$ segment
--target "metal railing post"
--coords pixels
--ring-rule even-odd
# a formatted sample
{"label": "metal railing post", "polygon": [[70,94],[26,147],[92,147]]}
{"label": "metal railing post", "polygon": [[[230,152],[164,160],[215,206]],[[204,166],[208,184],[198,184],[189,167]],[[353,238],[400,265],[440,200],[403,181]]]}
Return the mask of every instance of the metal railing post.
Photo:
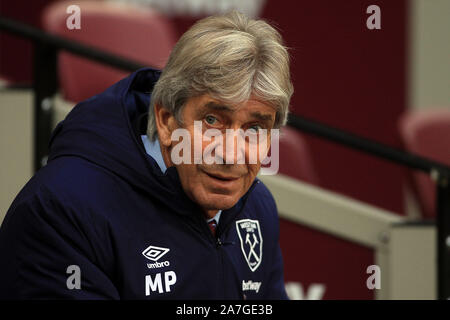
{"label": "metal railing post", "polygon": [[440,172],[436,182],[437,198],[436,206],[437,228],[437,270],[438,299],[444,299],[442,300],[450,299],[450,192],[449,175]]}
{"label": "metal railing post", "polygon": [[34,107],[34,151],[34,158],[33,162],[35,171],[36,171],[46,164],[48,153],[48,145],[50,138],[52,127],[52,111],[53,97],[56,92],[58,87],[57,74],[57,48],[36,41],[34,44],[33,69]]}

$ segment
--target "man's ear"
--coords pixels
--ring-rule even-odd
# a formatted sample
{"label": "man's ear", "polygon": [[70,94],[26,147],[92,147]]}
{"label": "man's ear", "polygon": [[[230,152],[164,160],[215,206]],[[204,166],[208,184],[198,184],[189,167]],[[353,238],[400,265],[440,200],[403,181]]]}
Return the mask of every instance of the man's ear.
{"label": "man's ear", "polygon": [[176,120],[173,114],[169,111],[158,104],[155,104],[154,109],[155,121],[159,139],[161,144],[166,147],[170,147],[172,142],[171,137],[172,132],[176,127]]}

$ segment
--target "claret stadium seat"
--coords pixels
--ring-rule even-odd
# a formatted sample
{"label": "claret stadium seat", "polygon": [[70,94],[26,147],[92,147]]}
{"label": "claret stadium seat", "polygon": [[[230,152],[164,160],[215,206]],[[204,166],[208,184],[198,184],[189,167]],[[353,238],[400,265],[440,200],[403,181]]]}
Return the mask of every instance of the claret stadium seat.
{"label": "claret stadium seat", "polygon": [[313,161],[309,147],[302,133],[296,129],[286,126],[281,129],[280,140],[280,162],[279,173],[283,174],[310,184],[319,185],[319,179],[314,167]]}
{"label": "claret stadium seat", "polygon": [[[58,1],[45,8],[42,18],[45,31],[92,46],[140,63],[144,65],[159,68],[164,66],[177,39],[175,30],[169,19],[149,7],[140,7],[124,3],[113,3],[106,1],[83,1],[74,3],[73,1]],[[63,52],[59,56],[58,64],[60,87],[65,101],[79,102],[102,91],[128,74],[128,72],[119,70]],[[80,29],[69,29],[66,20],[70,19],[71,13],[67,13],[67,8],[75,3],[80,9]]]}
{"label": "claret stadium seat", "polygon": [[[415,111],[406,113],[400,118],[399,125],[400,134],[406,149],[411,152],[445,164],[450,165],[450,108],[439,109]],[[423,214],[423,218],[436,218],[435,208],[436,196],[435,184],[427,174],[415,171],[411,173],[412,187],[418,198]]]}

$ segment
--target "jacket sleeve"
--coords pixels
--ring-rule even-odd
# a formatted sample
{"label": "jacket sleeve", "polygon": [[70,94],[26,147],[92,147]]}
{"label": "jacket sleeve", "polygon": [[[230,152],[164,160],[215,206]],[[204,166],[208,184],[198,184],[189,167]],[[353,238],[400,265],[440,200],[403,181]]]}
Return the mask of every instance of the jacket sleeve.
{"label": "jacket sleeve", "polygon": [[[89,239],[88,222],[79,217],[73,212],[68,212],[58,199],[53,198],[47,193],[38,191],[30,195],[18,197],[10,208],[0,229],[0,299],[120,299],[119,294],[106,270],[99,261],[91,243],[96,239]],[[80,279],[80,288],[76,289],[77,279]]]}
{"label": "jacket sleeve", "polygon": [[274,300],[287,300],[289,299],[286,292],[285,288],[283,266],[283,261],[280,248],[278,244],[274,247],[273,266],[270,272],[269,280],[269,284],[266,290],[266,294],[265,299]]}

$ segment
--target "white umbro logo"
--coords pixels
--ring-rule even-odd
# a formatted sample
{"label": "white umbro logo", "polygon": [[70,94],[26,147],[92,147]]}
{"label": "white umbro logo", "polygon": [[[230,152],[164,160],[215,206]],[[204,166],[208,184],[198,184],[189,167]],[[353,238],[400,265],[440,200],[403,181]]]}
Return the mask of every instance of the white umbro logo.
{"label": "white umbro logo", "polygon": [[[172,288],[176,283],[177,279],[176,273],[171,270],[156,273],[153,269],[151,272],[152,273],[145,276],[145,295],[148,296],[151,294],[160,293],[171,292]],[[142,253],[144,257],[154,262],[152,263],[147,263],[147,267],[150,269],[162,268],[171,266],[169,261],[163,261],[159,262],[157,261],[171,250],[167,248],[152,246],[148,246]]]}
{"label": "white umbro logo", "polygon": [[145,249],[142,253],[144,256],[145,257],[150,260],[155,262],[157,261],[167,253],[170,249],[166,248],[159,247],[153,246],[149,246],[149,247]]}

